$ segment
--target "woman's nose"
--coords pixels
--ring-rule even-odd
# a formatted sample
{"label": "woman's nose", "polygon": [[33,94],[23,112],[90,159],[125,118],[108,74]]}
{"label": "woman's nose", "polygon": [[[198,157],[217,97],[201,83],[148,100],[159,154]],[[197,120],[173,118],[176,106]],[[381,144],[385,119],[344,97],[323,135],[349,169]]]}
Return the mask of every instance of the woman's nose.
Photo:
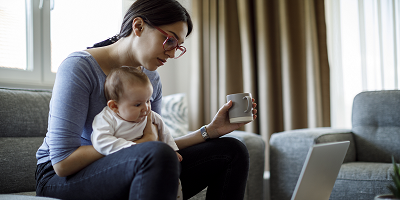
{"label": "woman's nose", "polygon": [[174,58],[175,56],[176,48],[175,48],[171,50],[166,50],[165,52],[170,58]]}

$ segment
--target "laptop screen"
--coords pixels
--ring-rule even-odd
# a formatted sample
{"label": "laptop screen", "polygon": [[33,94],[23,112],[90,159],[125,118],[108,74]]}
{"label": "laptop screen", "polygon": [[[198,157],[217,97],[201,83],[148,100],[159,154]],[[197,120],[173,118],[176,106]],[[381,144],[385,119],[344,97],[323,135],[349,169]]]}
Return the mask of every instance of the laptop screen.
{"label": "laptop screen", "polygon": [[325,143],[313,145],[310,149],[307,156],[304,164],[299,178],[293,194],[291,200],[329,200],[330,195],[331,193],[341,166],[345,157],[348,148],[350,143],[348,140],[343,142]]}

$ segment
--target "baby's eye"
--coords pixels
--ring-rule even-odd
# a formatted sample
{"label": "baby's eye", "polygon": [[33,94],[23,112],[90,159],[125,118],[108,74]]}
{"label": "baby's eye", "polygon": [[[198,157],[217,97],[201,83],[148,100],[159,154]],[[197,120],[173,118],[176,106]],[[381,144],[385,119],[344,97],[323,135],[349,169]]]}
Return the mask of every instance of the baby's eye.
{"label": "baby's eye", "polygon": [[136,107],[140,107],[141,104],[139,103],[140,104],[135,104]]}

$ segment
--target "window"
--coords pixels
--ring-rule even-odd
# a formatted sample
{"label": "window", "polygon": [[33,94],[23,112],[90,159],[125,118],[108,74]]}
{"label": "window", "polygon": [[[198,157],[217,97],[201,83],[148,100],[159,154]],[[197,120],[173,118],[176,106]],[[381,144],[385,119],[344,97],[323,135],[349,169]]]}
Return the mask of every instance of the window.
{"label": "window", "polygon": [[119,32],[123,14],[121,1],[109,0],[70,0],[66,1],[56,1],[55,7],[51,12],[51,71],[56,72],[58,67],[62,61],[64,59],[72,52],[85,49],[96,43],[104,40],[113,36]]}
{"label": "window", "polygon": [[388,90],[399,89],[400,85],[399,79],[400,75],[400,2],[392,0],[325,0],[328,43],[328,48],[331,76],[331,111],[332,127],[351,128],[351,113],[353,100],[355,95],[363,91],[378,90]]}
{"label": "window", "polygon": [[25,8],[26,6],[24,1],[18,1],[0,0],[0,18],[2,19],[0,22],[0,67],[7,68],[12,68],[17,69],[26,70],[26,10]]}
{"label": "window", "polygon": [[31,86],[38,87],[52,87],[58,67],[63,60],[71,53],[75,51],[83,50],[92,45],[113,36],[119,32],[120,25],[125,11],[135,0],[70,0],[66,1],[52,0],[0,0],[0,86],[5,85]]}

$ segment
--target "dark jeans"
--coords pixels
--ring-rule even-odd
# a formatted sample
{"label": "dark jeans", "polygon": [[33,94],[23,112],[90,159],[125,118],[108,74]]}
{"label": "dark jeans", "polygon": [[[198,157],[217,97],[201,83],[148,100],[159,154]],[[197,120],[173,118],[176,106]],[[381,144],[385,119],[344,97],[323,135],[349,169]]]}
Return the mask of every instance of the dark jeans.
{"label": "dark jeans", "polygon": [[176,199],[179,177],[181,181],[184,199],[190,198],[208,186],[207,193],[207,199],[244,199],[244,192],[248,173],[249,159],[247,150],[244,144],[233,138],[218,138],[179,151],[183,158],[183,162],[179,163],[175,152],[166,144],[159,142],[148,142],[132,146],[105,157],[95,162],[73,175],[65,177],[60,177],[55,174],[50,162],[38,165],[36,173],[37,187],[36,191],[38,196],[44,196],[65,199],[153,199],[161,200]]}

